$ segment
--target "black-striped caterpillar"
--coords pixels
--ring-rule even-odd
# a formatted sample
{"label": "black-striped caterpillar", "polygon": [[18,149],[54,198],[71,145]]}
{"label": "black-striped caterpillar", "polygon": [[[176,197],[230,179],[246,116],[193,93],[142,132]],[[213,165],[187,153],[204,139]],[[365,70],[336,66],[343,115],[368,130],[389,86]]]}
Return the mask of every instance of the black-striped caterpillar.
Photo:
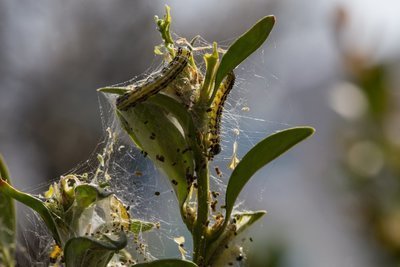
{"label": "black-striped caterpillar", "polygon": [[210,143],[208,151],[210,160],[214,156],[220,153],[221,149],[220,142],[220,134],[221,122],[222,114],[225,102],[227,97],[234,85],[235,80],[235,76],[233,72],[229,72],[224,81],[217,90],[216,94],[209,110],[209,134],[208,139]]}
{"label": "black-striped caterpillar", "polygon": [[176,55],[169,64],[165,67],[153,78],[142,85],[135,87],[130,91],[124,94],[117,98],[116,105],[119,110],[126,110],[131,107],[135,106],[138,103],[145,101],[149,97],[157,93],[168,86],[184,69],[187,65],[191,54],[191,49],[185,46],[181,46],[183,47],[178,47]]}

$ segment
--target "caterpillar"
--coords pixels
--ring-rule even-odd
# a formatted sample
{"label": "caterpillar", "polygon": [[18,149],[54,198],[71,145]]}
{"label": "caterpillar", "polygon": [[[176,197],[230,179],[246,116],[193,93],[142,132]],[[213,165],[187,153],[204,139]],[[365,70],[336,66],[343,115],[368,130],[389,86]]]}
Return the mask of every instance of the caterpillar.
{"label": "caterpillar", "polygon": [[116,105],[118,109],[124,111],[131,107],[135,106],[138,103],[145,101],[149,97],[157,93],[168,86],[184,69],[187,66],[191,53],[190,47],[182,46],[178,47],[176,55],[169,64],[160,71],[157,76],[151,79],[147,82],[142,85],[138,86],[134,88],[130,91],[118,97],[116,101]]}
{"label": "caterpillar", "polygon": [[220,131],[222,114],[224,106],[225,100],[226,102],[227,97],[234,85],[235,80],[235,76],[233,72],[229,72],[224,81],[217,90],[216,94],[212,102],[210,109],[208,110],[209,114],[209,134],[208,139],[210,143],[208,150],[208,155],[210,159],[221,152],[220,139]]}

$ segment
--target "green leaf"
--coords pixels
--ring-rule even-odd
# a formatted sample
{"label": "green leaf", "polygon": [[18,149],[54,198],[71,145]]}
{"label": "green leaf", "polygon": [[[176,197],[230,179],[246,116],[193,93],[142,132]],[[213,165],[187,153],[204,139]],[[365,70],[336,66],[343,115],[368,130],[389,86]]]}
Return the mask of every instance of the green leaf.
{"label": "green leaf", "polygon": [[232,173],[228,183],[226,194],[226,221],[229,220],[235,202],[239,194],[245,185],[256,172],[261,168],[282,154],[301,141],[305,139],[314,133],[314,129],[309,127],[297,127],[284,130],[271,135],[260,142],[249,151],[238,164]]}
{"label": "green leaf", "polygon": [[266,214],[266,211],[260,210],[262,211],[251,211],[237,212],[232,215],[232,216],[235,220],[236,230],[236,234],[238,234],[242,232]]}
{"label": "green leaf", "polygon": [[148,99],[147,102],[154,104],[166,110],[174,115],[174,116],[179,122],[185,132],[185,134],[192,134],[191,130],[194,130],[194,125],[193,120],[190,114],[184,106],[180,103],[171,97],[167,95],[163,94],[156,94]]}
{"label": "green leaf", "polygon": [[[185,107],[180,103],[171,97],[164,94],[157,94],[152,97],[150,97],[147,101],[158,106],[174,116],[178,121],[184,132],[187,138],[189,145],[195,149],[197,148],[195,141],[196,136],[194,123],[191,115]],[[193,151],[196,153],[202,153],[199,151]]]}
{"label": "green leaf", "polygon": [[108,197],[113,194],[110,192],[106,192],[100,188],[94,185],[88,184],[83,184],[75,187],[74,190],[74,199],[77,205],[70,209],[65,213],[64,221],[71,225],[73,229],[78,229],[82,215],[87,208],[94,203],[99,201]]}
{"label": "green leaf", "polygon": [[269,35],[274,25],[275,21],[275,16],[266,16],[260,20],[250,29],[240,37],[231,45],[223,56],[217,72],[215,80],[214,93],[211,99],[211,101],[213,100],[216,90],[224,78],[229,72],[233,70],[245,59],[262,45]]}
{"label": "green leaf", "polygon": [[[15,228],[16,223],[14,201],[10,196],[1,193],[0,196],[0,259],[0,263],[4,263],[4,266],[10,267],[15,265],[14,259],[15,247]],[[10,183],[10,178],[9,173],[3,158],[0,153],[0,178]]]}
{"label": "green leaf", "polygon": [[200,94],[200,99],[209,101],[208,100],[213,89],[213,83],[215,79],[216,71],[219,61],[219,56],[218,51],[217,44],[215,41],[213,44],[213,50],[212,54],[205,54],[203,58],[206,65],[206,73]]}
{"label": "green leaf", "polygon": [[106,192],[97,187],[93,185],[87,184],[83,184],[75,187],[75,199],[78,205],[82,208],[86,208],[90,206],[93,203],[109,196],[113,193],[109,192]]}
{"label": "green leaf", "polygon": [[194,263],[189,261],[176,259],[165,259],[161,260],[158,260],[147,263],[143,263],[134,265],[136,267],[180,267],[197,267],[199,266]]}
{"label": "green leaf", "polygon": [[128,109],[125,111],[117,110],[118,115],[124,128],[138,147],[144,151],[144,154],[149,156],[152,161],[156,164],[158,168],[164,172],[171,182],[181,207],[186,199],[189,191],[188,176],[193,177],[194,169],[194,161],[192,148],[177,124],[165,110],[159,106],[152,104],[148,101],[146,101]]}
{"label": "green leaf", "polygon": [[69,239],[66,244],[64,250],[64,254],[66,265],[66,267],[79,267],[83,266],[88,267],[101,267],[106,266],[113,256],[115,252],[117,252],[122,249],[127,245],[127,240],[126,235],[122,231],[116,241],[104,235],[104,240],[97,240],[92,238],[86,237],[78,237]]}
{"label": "green leaf", "polygon": [[174,41],[171,35],[170,30],[171,21],[170,8],[167,4],[165,7],[166,13],[166,14],[163,19],[159,19],[156,15],[155,17],[155,21],[157,25],[157,28],[161,35],[166,47],[173,44],[175,42]]}
{"label": "green leaf", "polygon": [[266,211],[244,212],[238,212],[234,214],[237,225],[233,228],[235,232],[230,231],[229,224],[234,204],[244,186],[257,171],[301,141],[305,139],[314,133],[314,129],[309,127],[297,127],[278,132],[267,137],[256,145],[246,154],[233,171],[229,180],[226,192],[226,209],[225,222],[221,228],[212,234],[213,243],[208,250],[207,263],[212,258],[218,258],[220,253],[220,248],[230,240],[238,233],[243,231],[249,226],[262,217]]}
{"label": "green leaf", "polygon": [[138,235],[138,234],[152,230],[155,226],[155,224],[151,222],[141,221],[143,220],[132,219],[131,222],[130,227],[130,231],[136,235]]}
{"label": "green leaf", "polygon": [[33,196],[23,192],[17,190],[10,185],[5,181],[0,179],[0,192],[22,203],[37,212],[45,223],[47,227],[50,231],[53,237],[58,245],[62,245],[62,241],[54,218],[51,212],[41,200]]}

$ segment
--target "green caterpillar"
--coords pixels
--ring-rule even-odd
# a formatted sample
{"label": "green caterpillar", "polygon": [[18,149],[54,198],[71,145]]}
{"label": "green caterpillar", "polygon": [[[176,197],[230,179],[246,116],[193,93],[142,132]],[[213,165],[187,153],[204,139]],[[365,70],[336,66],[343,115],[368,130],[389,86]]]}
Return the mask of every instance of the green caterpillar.
{"label": "green caterpillar", "polygon": [[221,121],[224,104],[226,100],[228,95],[232,89],[234,85],[235,80],[235,76],[233,72],[229,72],[224,81],[220,86],[217,91],[214,99],[209,110],[207,110],[209,113],[209,130],[208,139],[210,143],[208,151],[209,155],[208,155],[210,159],[221,152],[220,139],[220,135]]}
{"label": "green caterpillar", "polygon": [[178,47],[176,55],[170,63],[165,67],[161,71],[156,77],[150,80],[146,83],[140,86],[135,87],[134,89],[118,97],[116,103],[117,108],[124,111],[134,106],[138,103],[145,101],[149,97],[157,93],[168,86],[184,69],[187,65],[191,54],[191,49],[185,46],[181,46],[183,47]]}

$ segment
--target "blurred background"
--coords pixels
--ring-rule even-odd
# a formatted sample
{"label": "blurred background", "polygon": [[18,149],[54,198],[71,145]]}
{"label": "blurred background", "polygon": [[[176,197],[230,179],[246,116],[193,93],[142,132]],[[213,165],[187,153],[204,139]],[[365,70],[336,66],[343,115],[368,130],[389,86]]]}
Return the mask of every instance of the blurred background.
{"label": "blurred background", "polygon": [[[242,194],[243,206],[250,209],[265,209],[269,212],[262,222],[252,228],[249,260],[250,266],[308,267],[335,266],[400,266],[400,21],[398,0],[301,0],[292,0],[148,1],[144,0],[128,1],[84,0],[56,1],[51,0],[31,1],[0,0],[0,150],[9,165],[16,187],[28,191],[33,191],[86,160],[104,135],[96,88],[124,81],[142,73],[158,62],[152,48],[161,41],[153,20],[154,15],[163,16],[165,3],[171,6],[174,33],[189,39],[198,34],[209,42],[216,41],[226,46],[263,16],[273,14],[277,17],[277,23],[265,45],[237,69],[238,90],[229,101],[231,106],[243,98],[250,109],[239,121],[239,126],[245,135],[239,139],[239,156],[243,155],[257,139],[276,130],[298,125],[312,125],[317,131],[314,136],[257,174]],[[225,154],[229,155],[233,139],[226,125]],[[218,164],[226,166],[228,159],[223,157]]]}

